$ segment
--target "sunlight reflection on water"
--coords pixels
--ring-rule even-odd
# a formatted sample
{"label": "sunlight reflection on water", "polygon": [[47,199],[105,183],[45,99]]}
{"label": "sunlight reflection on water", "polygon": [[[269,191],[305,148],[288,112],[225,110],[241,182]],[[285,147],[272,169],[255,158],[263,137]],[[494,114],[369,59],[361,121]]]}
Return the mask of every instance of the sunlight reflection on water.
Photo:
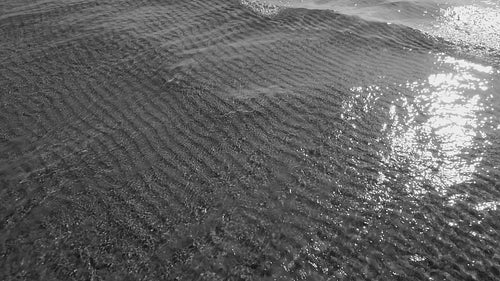
{"label": "sunlight reflection on water", "polygon": [[482,159],[481,153],[472,154],[468,152],[472,149],[481,150],[489,143],[483,142],[479,143],[475,139],[481,135],[481,121],[477,113],[483,110],[487,103],[488,95],[479,94],[489,89],[489,79],[494,72],[494,68],[439,54],[436,61],[437,71],[429,75],[427,80],[409,82],[405,85],[411,92],[417,94],[413,103],[403,102],[403,109],[408,115],[407,120],[401,120],[396,111],[396,106],[391,107],[392,130],[390,134],[392,139],[391,148],[393,154],[391,159],[397,159],[403,156],[406,163],[410,165],[411,170],[416,181],[407,183],[408,192],[415,195],[429,192],[421,187],[423,183],[427,183],[442,195],[446,195],[450,186],[471,180],[471,176]]}
{"label": "sunlight reflection on water", "polygon": [[431,27],[424,27],[421,29],[432,35],[441,37],[454,42],[462,42],[499,50],[500,48],[500,10],[499,3],[494,3],[486,1],[471,5],[455,6],[446,8],[441,11],[441,15]]}

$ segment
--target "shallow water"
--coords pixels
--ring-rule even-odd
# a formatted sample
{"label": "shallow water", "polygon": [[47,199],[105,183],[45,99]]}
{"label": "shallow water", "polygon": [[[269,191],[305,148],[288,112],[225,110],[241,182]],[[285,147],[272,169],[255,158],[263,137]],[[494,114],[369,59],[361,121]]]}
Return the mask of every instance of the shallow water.
{"label": "shallow water", "polygon": [[4,1],[0,6],[0,99],[0,280],[271,280],[496,280],[500,274],[500,113],[500,70],[498,30],[498,4],[486,1],[189,1]]}

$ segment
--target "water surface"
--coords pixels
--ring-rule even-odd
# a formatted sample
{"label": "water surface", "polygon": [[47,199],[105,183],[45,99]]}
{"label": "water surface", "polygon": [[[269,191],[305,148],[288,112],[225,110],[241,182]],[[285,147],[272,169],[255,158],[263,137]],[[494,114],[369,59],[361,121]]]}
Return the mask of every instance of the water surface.
{"label": "water surface", "polygon": [[197,1],[116,1],[75,0],[71,1],[4,1],[0,6],[0,196],[0,280],[495,280],[500,276],[500,94],[498,3],[485,1]]}

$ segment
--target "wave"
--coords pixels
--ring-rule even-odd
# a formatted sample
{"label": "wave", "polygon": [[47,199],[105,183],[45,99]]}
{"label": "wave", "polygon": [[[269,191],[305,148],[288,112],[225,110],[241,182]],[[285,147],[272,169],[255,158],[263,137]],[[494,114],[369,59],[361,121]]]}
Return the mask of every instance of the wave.
{"label": "wave", "polygon": [[485,48],[498,51],[500,47],[500,4],[496,2],[476,0],[458,0],[454,1],[432,0],[402,1],[389,1],[385,0],[371,1],[360,1],[346,0],[342,1],[314,0],[299,1],[295,0],[268,0],[248,1],[272,8],[272,13],[277,13],[284,8],[301,8],[319,10],[331,10],[343,14],[359,17],[365,20],[383,22],[404,25],[421,31],[436,37],[440,37],[455,43],[465,45],[473,45],[480,48]]}

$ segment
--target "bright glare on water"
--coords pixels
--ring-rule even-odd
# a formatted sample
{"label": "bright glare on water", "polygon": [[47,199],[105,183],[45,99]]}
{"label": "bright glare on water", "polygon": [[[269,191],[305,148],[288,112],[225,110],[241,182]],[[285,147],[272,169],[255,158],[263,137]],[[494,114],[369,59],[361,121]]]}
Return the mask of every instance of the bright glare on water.
{"label": "bright glare on water", "polygon": [[[393,150],[396,154],[408,157],[414,171],[419,174],[422,180],[430,180],[433,187],[440,188],[442,193],[446,193],[447,187],[467,181],[475,170],[475,166],[481,161],[481,153],[464,157],[463,151],[475,145],[480,149],[488,143],[474,143],[477,134],[481,134],[482,121],[477,114],[485,108],[493,93],[485,94],[479,92],[487,93],[490,86],[490,75],[494,73],[493,68],[472,63],[443,55],[438,57],[436,62],[437,66],[436,72],[429,75],[427,79],[422,81],[408,81],[406,87],[416,94],[414,104],[404,103],[405,109],[409,113],[407,120],[401,121],[395,113],[396,108],[392,106],[393,125],[392,123]],[[422,114],[426,115],[426,120],[420,123],[417,119]],[[411,186],[418,194],[419,186]]]}
{"label": "bright glare on water", "polygon": [[[389,140],[390,146],[389,153],[379,154],[384,166],[393,171],[405,166],[411,180],[405,183],[406,193],[416,199],[430,192],[438,193],[452,205],[468,198],[467,194],[456,195],[453,189],[456,185],[473,182],[473,176],[492,143],[487,140],[487,131],[498,130],[495,117],[488,114],[494,111],[493,103],[499,87],[498,70],[490,66],[455,58],[445,54],[433,55],[434,63],[426,78],[408,81],[399,85],[373,85],[352,87],[351,91],[365,97],[375,96],[375,98],[369,98],[365,110],[373,110],[377,96],[381,97],[392,88],[399,89],[400,97],[390,106],[388,122],[384,124],[382,130]],[[366,196],[371,200],[379,199],[381,203],[393,200],[387,187],[391,180],[385,171],[379,171],[376,188]],[[494,210],[500,202],[480,202],[474,208],[478,210]]]}

